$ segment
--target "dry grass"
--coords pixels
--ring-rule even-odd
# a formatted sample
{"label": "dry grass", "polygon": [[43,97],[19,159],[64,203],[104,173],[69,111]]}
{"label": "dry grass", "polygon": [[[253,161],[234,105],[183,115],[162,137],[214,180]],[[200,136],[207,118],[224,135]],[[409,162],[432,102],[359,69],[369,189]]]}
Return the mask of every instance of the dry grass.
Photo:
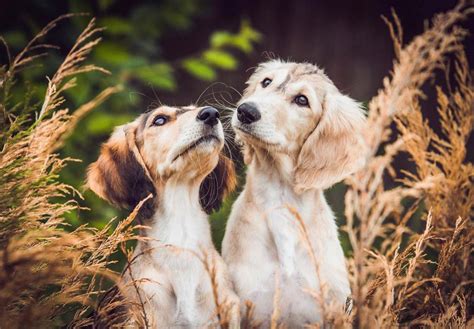
{"label": "dry grass", "polygon": [[[472,270],[474,234],[472,219],[474,204],[474,166],[466,161],[466,144],[474,124],[472,77],[462,43],[467,34],[459,25],[474,9],[462,1],[455,9],[435,17],[426,31],[404,46],[402,40],[401,24],[395,15],[388,24],[394,40],[396,56],[392,73],[384,79],[382,88],[369,104],[366,141],[370,147],[367,167],[349,179],[345,200],[346,230],[353,253],[348,260],[353,296],[353,308],[350,315],[324,304],[324,326],[368,328],[403,326],[442,327],[473,327],[474,274]],[[75,313],[69,326],[87,326],[107,319],[109,325],[130,321],[147,328],[147,318],[140,303],[126,301],[113,291],[103,294],[103,281],[119,282],[120,275],[109,270],[110,256],[120,248],[129,255],[124,242],[137,238],[134,225],[135,211],[113,230],[110,224],[101,231],[84,227],[67,232],[63,214],[78,208],[72,196],[80,195],[74,188],[58,181],[57,175],[68,159],[61,159],[55,153],[78,120],[120,88],[111,87],[70,115],[64,104],[63,91],[74,86],[76,74],[105,70],[83,63],[90,51],[101,40],[94,37],[99,31],[92,20],[48,83],[44,101],[36,116],[24,109],[30,108],[26,96],[24,104],[10,104],[9,93],[16,75],[51,46],[39,41],[67,15],[52,22],[0,71],[0,120],[1,127],[0,182],[0,320],[3,326],[10,328],[38,326],[46,327],[61,326],[65,314]],[[444,72],[449,81],[446,88],[436,87],[441,130],[434,130],[424,116],[421,103],[423,86],[436,76],[436,72]],[[393,167],[393,159],[402,153],[413,162],[413,169],[401,171]],[[227,318],[225,305],[218,302],[219,287],[214,283],[216,311],[225,326]],[[416,213],[426,224],[422,232],[415,232],[410,224]],[[252,305],[247,305],[245,327],[254,327]],[[284,327],[279,318],[279,311],[276,307],[272,319],[272,328]],[[294,220],[301,229],[301,237],[305,242],[305,228],[301,221]],[[319,301],[324,292],[307,291]],[[213,264],[208,265],[211,280],[215,276]],[[312,257],[316,275],[318,268],[316,257]],[[98,309],[94,317],[89,316],[91,309]],[[387,177],[397,185],[387,185]]]}
{"label": "dry grass", "polygon": [[[466,31],[456,25],[474,11],[463,2],[451,11],[436,16],[428,29],[407,45],[402,44],[401,24],[394,14],[394,24],[387,21],[394,40],[396,57],[391,75],[384,79],[384,87],[370,103],[366,138],[371,150],[367,167],[349,180],[345,201],[346,230],[349,236],[353,252],[350,262],[354,308],[351,316],[340,326],[352,325],[363,328],[421,324],[436,327],[466,327],[472,325],[473,283],[472,259],[474,230],[471,219],[474,203],[474,166],[466,161],[466,144],[474,124],[473,98],[474,94],[471,74],[462,44]],[[437,99],[441,128],[437,134],[423,116],[420,100],[424,96],[422,88],[428,80],[434,78],[436,71],[445,72],[447,77],[454,76],[454,81],[444,89],[437,87]],[[399,153],[407,155],[414,165],[413,170],[399,171],[392,167],[393,158]],[[424,233],[413,232],[408,222],[416,210],[426,222]],[[387,188],[383,179],[388,176],[398,183],[395,188]],[[395,121],[397,129],[390,129]],[[449,72],[448,67],[454,68],[454,72]]]}
{"label": "dry grass", "polygon": [[[64,214],[79,208],[73,197],[82,197],[74,187],[58,182],[58,173],[71,159],[61,159],[56,153],[81,118],[115,93],[121,90],[121,86],[109,87],[93,99],[69,114],[63,93],[76,85],[76,75],[94,71],[109,73],[100,67],[83,64],[88,55],[101,40],[95,36],[102,30],[95,27],[95,19],[90,21],[52,77],[47,79],[47,89],[38,112],[34,113],[27,96],[23,104],[11,104],[9,95],[17,74],[38,58],[46,54],[40,52],[53,46],[39,43],[57,24],[72,15],[64,15],[49,24],[15,57],[11,58],[7,48],[9,64],[0,68],[0,84],[2,99],[0,104],[2,149],[0,155],[0,306],[0,323],[7,328],[32,327],[53,327],[66,325],[70,327],[121,327],[126,326],[150,327],[139,285],[139,281],[131,280],[130,284],[137,293],[138,299],[129,300],[119,291],[130,291],[129,287],[122,286],[121,274],[110,270],[111,256],[120,250],[127,258],[126,272],[139,255],[132,258],[132,251],[126,245],[127,241],[144,239],[135,233],[144,227],[133,224],[144,199],[131,214],[113,229],[113,220],[100,231],[84,226],[68,232]],[[217,314],[223,327],[229,326],[230,306],[225,300],[220,301],[220,290],[215,279],[215,266],[206,259],[201,259],[208,269],[214,288]],[[113,283],[113,289],[104,290]]]}
{"label": "dry grass", "polygon": [[[80,227],[70,232],[66,230],[67,224],[64,220],[64,213],[78,209],[77,203],[72,199],[73,195],[81,196],[74,188],[58,181],[58,174],[69,159],[60,159],[55,152],[79,118],[93,108],[119,88],[113,88],[106,90],[71,116],[63,106],[65,102],[62,93],[75,85],[75,75],[92,71],[105,71],[100,68],[82,64],[99,39],[90,40],[100,31],[94,27],[94,19],[90,22],[52,78],[48,80],[48,87],[40,110],[36,115],[28,111],[31,107],[26,96],[24,104],[10,104],[9,93],[18,73],[44,53],[37,53],[52,46],[40,43],[41,39],[67,15],[59,18],[49,24],[14,58],[0,70],[0,86],[2,94],[1,115],[0,191],[0,306],[0,320],[3,326],[10,328],[27,327],[50,327],[63,325],[62,318],[77,309],[76,319],[86,315],[100,292],[102,280],[115,280],[119,275],[109,270],[110,257],[122,243],[135,238],[132,222],[135,214],[123,222],[110,235],[111,223],[102,230]],[[52,202],[53,198],[64,202]]]}
{"label": "dry grass", "polygon": [[[351,256],[348,260],[353,298],[352,311],[347,313],[338,307],[321,304],[325,291],[308,291],[322,308],[323,323],[308,325],[312,328],[330,327],[343,328],[383,328],[400,327],[466,328],[474,326],[474,273],[472,269],[474,250],[474,229],[472,218],[474,207],[474,166],[466,160],[466,145],[474,125],[474,85],[462,42],[468,34],[458,24],[474,12],[473,6],[461,1],[453,10],[436,16],[424,32],[405,45],[402,41],[402,28],[397,16],[393,12],[393,20],[385,20],[393,37],[396,55],[392,72],[383,82],[383,87],[368,105],[368,126],[365,137],[370,149],[366,167],[346,181],[348,189],[345,195],[345,213],[346,225],[342,228],[348,235],[351,246]],[[446,88],[437,86],[437,110],[440,121],[440,132],[435,131],[424,117],[420,99],[429,104],[422,90],[428,81],[432,81],[444,72]],[[393,166],[395,157],[401,154],[408,157],[413,166],[411,170],[398,170]],[[307,245],[306,229],[298,214],[293,211],[304,245]],[[420,216],[425,225],[424,231],[415,233],[410,223]],[[309,254],[317,276],[318,262],[308,245]],[[272,317],[272,328],[283,326]]]}

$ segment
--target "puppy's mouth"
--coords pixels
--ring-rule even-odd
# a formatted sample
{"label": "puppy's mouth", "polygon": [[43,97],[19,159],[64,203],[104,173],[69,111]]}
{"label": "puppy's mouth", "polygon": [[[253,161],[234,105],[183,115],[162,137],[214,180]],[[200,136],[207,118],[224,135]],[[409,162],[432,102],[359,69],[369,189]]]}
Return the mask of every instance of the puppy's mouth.
{"label": "puppy's mouth", "polygon": [[234,126],[237,130],[241,132],[252,141],[256,143],[265,147],[275,147],[279,146],[279,144],[266,141],[266,140],[256,134],[252,130],[248,128],[244,125],[240,125],[238,126]]}
{"label": "puppy's mouth", "polygon": [[184,150],[177,155],[173,160],[174,161],[200,146],[200,145],[213,142],[220,142],[220,139],[215,135],[207,135],[201,137],[187,146]]}
{"label": "puppy's mouth", "polygon": [[240,126],[235,126],[235,130],[236,129],[248,136],[254,139],[256,139],[262,141],[262,140],[259,136],[255,134],[255,132],[251,129],[244,125],[238,125]]}

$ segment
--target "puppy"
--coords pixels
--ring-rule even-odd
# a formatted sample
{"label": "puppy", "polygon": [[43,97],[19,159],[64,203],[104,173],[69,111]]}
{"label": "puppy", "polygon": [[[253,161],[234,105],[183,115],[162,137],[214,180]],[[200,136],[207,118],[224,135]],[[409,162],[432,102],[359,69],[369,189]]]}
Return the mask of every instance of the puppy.
{"label": "puppy", "polygon": [[334,304],[341,310],[351,292],[343,252],[339,240],[334,216],[324,197],[323,190],[343,179],[363,166],[366,147],[362,137],[365,121],[365,116],[359,105],[349,97],[342,95],[322,70],[312,64],[284,62],[275,60],[260,65],[247,82],[248,86],[231,120],[238,140],[243,143],[244,159],[248,168],[245,188],[233,206],[223,242],[223,257],[229,268],[234,287],[242,301],[249,300],[254,304],[254,319],[265,327],[269,327],[277,288],[280,297],[276,299],[280,322],[284,323],[291,328],[301,328],[308,324],[321,323],[323,310]]}
{"label": "puppy", "polygon": [[[235,174],[231,161],[221,154],[224,143],[224,135],[218,111],[212,107],[198,108],[192,106],[179,108],[163,106],[139,116],[135,121],[117,128],[109,140],[102,147],[99,159],[89,167],[87,181],[90,188],[101,197],[118,206],[133,208],[150,194],[154,197],[144,203],[140,213],[141,223],[149,227],[141,232],[145,239],[139,241],[134,251],[134,261],[124,273],[125,296],[144,307],[146,323],[134,325],[156,328],[215,328],[226,322],[232,328],[239,328],[239,301],[232,289],[224,262],[213,246],[207,214],[218,208],[224,196],[235,187]],[[221,310],[227,310],[226,314],[222,314]]]}

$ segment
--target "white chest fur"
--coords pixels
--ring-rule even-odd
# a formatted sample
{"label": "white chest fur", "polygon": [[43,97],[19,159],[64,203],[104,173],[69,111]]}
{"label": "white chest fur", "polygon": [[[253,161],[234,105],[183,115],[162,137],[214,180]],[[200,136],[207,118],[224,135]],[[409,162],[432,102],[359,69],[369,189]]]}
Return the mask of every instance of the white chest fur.
{"label": "white chest fur", "polygon": [[280,179],[281,174],[263,174],[261,170],[257,175],[250,171],[246,187],[235,204],[231,215],[223,244],[223,259],[228,263],[236,289],[242,300],[250,299],[255,305],[255,315],[258,320],[263,321],[263,327],[269,325],[268,321],[271,317],[276,293],[280,295],[278,307],[283,321],[291,327],[302,327],[306,324],[321,321],[321,303],[338,303],[341,308],[350,293],[348,278],[343,252],[339,240],[334,217],[321,190],[311,190],[298,196],[285,181]]}
{"label": "white chest fur", "polygon": [[[140,241],[135,251],[136,260],[131,266],[131,271],[125,274],[125,280],[133,279],[138,283],[141,299],[145,301],[145,309],[150,321],[149,325],[154,328],[169,327],[192,328],[212,326],[217,328],[216,302],[213,294],[210,273],[206,270],[206,261],[217,263],[221,262],[220,258],[215,250],[211,239],[210,228],[207,217],[199,205],[198,188],[193,189],[175,184],[172,189],[164,191],[158,210],[148,224],[149,228],[142,231],[148,240]],[[137,292],[131,284],[130,295],[136,299]],[[223,294],[233,297],[233,293],[223,286]],[[217,275],[225,275],[224,272]]]}

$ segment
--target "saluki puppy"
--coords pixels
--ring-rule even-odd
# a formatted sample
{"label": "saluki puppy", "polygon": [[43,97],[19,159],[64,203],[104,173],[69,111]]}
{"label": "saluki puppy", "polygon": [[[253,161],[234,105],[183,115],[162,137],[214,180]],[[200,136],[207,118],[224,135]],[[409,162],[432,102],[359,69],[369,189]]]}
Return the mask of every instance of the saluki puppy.
{"label": "saluki puppy", "polygon": [[[155,328],[219,328],[224,321],[232,328],[239,328],[239,301],[232,289],[225,264],[213,245],[207,213],[219,207],[224,196],[235,187],[235,175],[232,162],[221,153],[224,143],[224,135],[218,111],[211,107],[197,108],[192,106],[179,108],[163,106],[139,116],[135,121],[117,128],[111,137],[102,147],[99,159],[89,167],[87,180],[90,188],[101,197],[115,205],[132,208],[150,194],[154,197],[145,203],[140,211],[141,224],[150,227],[139,232],[146,238],[139,241],[134,251],[133,262],[123,275],[126,288],[123,295],[144,306],[146,324],[135,324]],[[227,310],[224,320],[221,309]]]}
{"label": "saluki puppy", "polygon": [[366,148],[362,135],[365,123],[365,116],[358,103],[339,92],[329,78],[315,65],[304,63],[295,63],[273,60],[260,65],[248,80],[245,92],[232,118],[232,124],[237,138],[243,145],[244,159],[248,167],[245,187],[233,206],[223,242],[223,257],[229,268],[236,292],[242,301],[249,300],[254,304],[254,319],[267,328],[275,305],[279,320],[290,328],[299,328],[311,323],[321,323],[323,310],[335,305],[341,309],[351,294],[343,251],[340,244],[334,216],[324,197],[323,190],[343,179],[363,166]]}

